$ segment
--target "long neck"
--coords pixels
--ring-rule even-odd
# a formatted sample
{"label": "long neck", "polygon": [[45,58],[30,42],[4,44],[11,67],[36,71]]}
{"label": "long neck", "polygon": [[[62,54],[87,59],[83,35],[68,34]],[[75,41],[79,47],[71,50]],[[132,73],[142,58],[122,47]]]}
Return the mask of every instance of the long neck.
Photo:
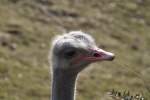
{"label": "long neck", "polygon": [[52,80],[53,78],[52,85],[52,96],[51,100],[74,100],[74,99],[75,83],[77,75],[71,75],[61,70],[57,70],[57,69],[53,71],[53,75]]}

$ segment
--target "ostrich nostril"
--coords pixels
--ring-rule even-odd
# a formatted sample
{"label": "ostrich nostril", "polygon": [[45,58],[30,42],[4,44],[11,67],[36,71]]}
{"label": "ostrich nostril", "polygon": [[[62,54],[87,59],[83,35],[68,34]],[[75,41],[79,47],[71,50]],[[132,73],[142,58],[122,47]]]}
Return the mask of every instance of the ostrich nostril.
{"label": "ostrich nostril", "polygon": [[102,56],[98,53],[94,53],[93,56],[96,57],[100,57]]}

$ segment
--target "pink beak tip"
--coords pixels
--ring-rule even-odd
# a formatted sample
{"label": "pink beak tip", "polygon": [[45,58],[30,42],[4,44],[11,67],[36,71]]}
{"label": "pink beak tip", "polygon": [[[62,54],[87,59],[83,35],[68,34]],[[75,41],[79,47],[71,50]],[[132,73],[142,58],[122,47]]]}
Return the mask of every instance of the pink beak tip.
{"label": "pink beak tip", "polygon": [[115,55],[113,53],[109,58],[110,62],[111,61],[115,59]]}
{"label": "pink beak tip", "polygon": [[105,56],[106,60],[107,60],[111,61],[115,59],[115,55],[113,53],[107,52]]}

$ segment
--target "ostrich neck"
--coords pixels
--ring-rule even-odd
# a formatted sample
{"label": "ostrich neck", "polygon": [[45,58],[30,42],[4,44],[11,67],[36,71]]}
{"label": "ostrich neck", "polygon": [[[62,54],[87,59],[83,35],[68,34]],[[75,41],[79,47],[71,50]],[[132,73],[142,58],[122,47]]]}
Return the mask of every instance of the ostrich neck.
{"label": "ostrich neck", "polygon": [[74,100],[74,99],[75,83],[77,75],[75,74],[76,75],[71,75],[68,73],[64,71],[56,69],[54,69],[53,71],[53,75],[52,79],[53,77],[52,88],[52,100]]}

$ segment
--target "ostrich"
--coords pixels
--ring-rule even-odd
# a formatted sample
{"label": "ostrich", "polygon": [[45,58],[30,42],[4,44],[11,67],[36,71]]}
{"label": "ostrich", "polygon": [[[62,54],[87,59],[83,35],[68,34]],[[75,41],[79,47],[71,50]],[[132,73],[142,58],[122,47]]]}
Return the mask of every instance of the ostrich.
{"label": "ostrich", "polygon": [[74,94],[75,90],[76,80],[79,73],[81,71],[88,65],[94,62],[107,60],[109,61],[113,60],[115,56],[114,55],[113,53],[107,52],[97,47],[94,40],[90,35],[80,31],[74,31],[58,36],[53,40],[52,45],[52,46],[49,58],[51,58],[49,60],[52,64],[52,91],[51,100],[75,100]]}

